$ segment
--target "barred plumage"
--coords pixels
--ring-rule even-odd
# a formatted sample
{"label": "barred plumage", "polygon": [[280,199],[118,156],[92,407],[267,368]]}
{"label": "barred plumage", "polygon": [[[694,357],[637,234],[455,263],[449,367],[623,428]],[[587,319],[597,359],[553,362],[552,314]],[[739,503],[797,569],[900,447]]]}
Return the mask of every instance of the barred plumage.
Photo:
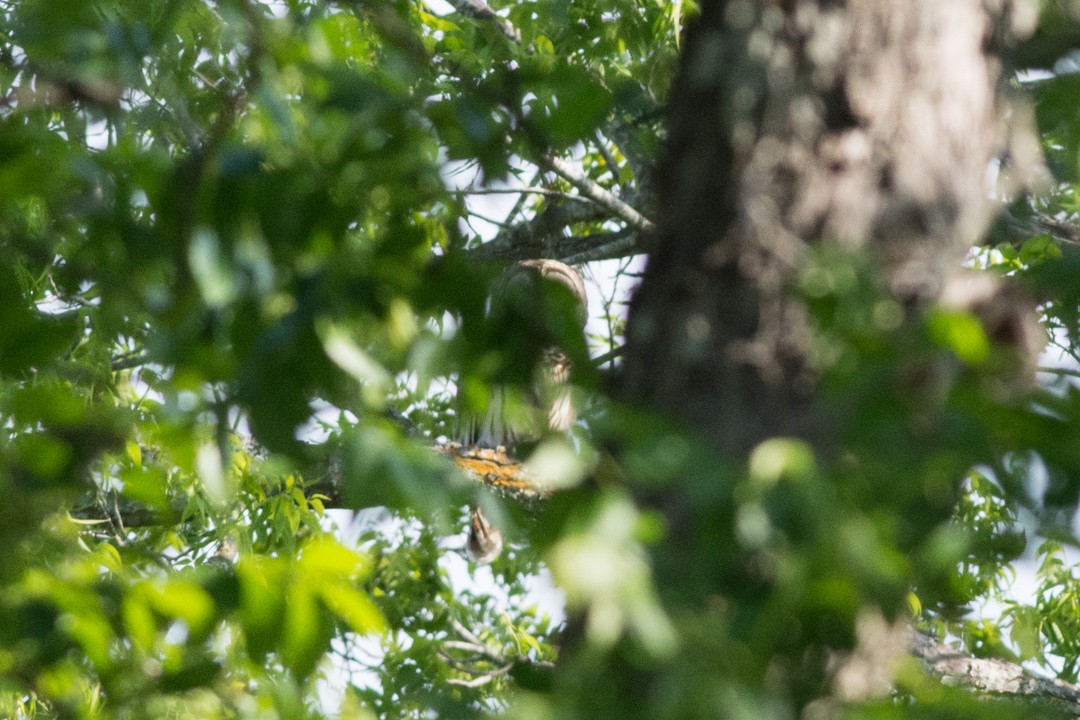
{"label": "barred plumage", "polygon": [[[458,440],[464,445],[494,448],[502,447],[511,453],[523,443],[534,441],[548,431],[567,432],[577,418],[568,384],[570,364],[567,354],[555,346],[544,350],[544,362],[532,390],[533,417],[510,417],[512,408],[501,388],[494,388],[487,411],[483,417],[464,417],[459,420]],[[509,268],[496,283],[491,294],[492,308],[516,292],[541,293],[541,280],[554,281],[567,288],[577,302],[577,318],[583,327],[587,314],[587,301],[582,276],[573,268],[557,260],[540,259],[520,261]],[[502,549],[502,534],[489,523],[479,507],[472,511],[467,549],[476,562],[491,562]]]}
{"label": "barred plumage", "polygon": [[[570,372],[569,358],[559,347],[549,347],[544,352],[544,361],[535,379],[525,412],[507,401],[505,388],[494,389],[485,414],[479,417],[471,415],[462,408],[454,438],[464,445],[492,448],[503,447],[512,452],[520,444],[537,440],[547,431],[566,432],[576,419],[567,382]],[[581,276],[573,267],[556,260],[538,259],[521,261],[509,267],[496,282],[491,293],[491,309],[497,309],[500,304],[524,296],[530,308],[539,307],[539,295],[543,290],[541,281],[553,281],[568,289],[576,302],[577,319],[583,327],[587,313],[585,286]]]}

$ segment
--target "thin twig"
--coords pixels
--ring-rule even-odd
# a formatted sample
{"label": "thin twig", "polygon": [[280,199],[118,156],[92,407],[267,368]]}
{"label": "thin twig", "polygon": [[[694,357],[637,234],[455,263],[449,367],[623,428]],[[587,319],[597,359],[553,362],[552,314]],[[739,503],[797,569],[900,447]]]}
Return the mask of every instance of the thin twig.
{"label": "thin twig", "polygon": [[443,647],[471,652],[480,655],[486,656],[490,654],[486,647],[469,642],[457,640],[447,640],[442,643]]}
{"label": "thin twig", "polygon": [[612,176],[612,182],[614,186],[621,187],[619,179],[619,167],[607,146],[609,141],[597,130],[595,133],[595,140],[594,144],[608,168]]}
{"label": "thin twig", "polygon": [[[520,195],[514,206],[506,216],[506,221],[509,222],[521,211],[524,205],[526,197],[525,195]],[[534,186],[537,181],[542,177],[543,173],[542,169],[537,167],[532,179],[528,184],[528,186]]]}
{"label": "thin twig", "polygon": [[566,256],[562,261],[574,265],[581,264],[594,260],[621,258],[639,254],[645,251],[642,235],[637,232],[621,232],[608,234],[596,234],[580,239],[596,243],[580,251]]}
{"label": "thin twig", "polygon": [[473,633],[456,619],[451,618],[450,623],[454,630],[462,637],[466,640],[480,646],[484,646],[484,643]]}
{"label": "thin twig", "polygon": [[522,188],[503,188],[469,189],[454,191],[456,194],[469,195],[523,194],[542,195],[580,202],[595,202],[590,198],[561,191],[544,188],[537,188],[533,187],[527,188]]}
{"label": "thin twig", "polygon": [[599,367],[623,355],[627,346],[623,345],[622,346],[616,347],[605,353],[591,360],[591,362],[595,367]]}
{"label": "thin twig", "polygon": [[490,217],[469,209],[467,214],[470,216],[504,229],[512,227],[508,223]]}
{"label": "thin twig", "polygon": [[[126,536],[127,532],[124,526],[123,518],[119,506],[119,494],[113,494],[113,509],[115,516],[116,523],[123,535]],[[122,539],[120,544],[123,544]]]}
{"label": "thin twig", "polygon": [[110,364],[111,370],[114,372],[130,369],[141,366],[147,362],[149,358],[149,353],[144,350],[136,350],[136,351],[125,353],[113,359]]}
{"label": "thin twig", "polygon": [[509,672],[513,667],[513,662],[487,673],[468,680],[463,680],[451,678],[447,680],[448,684],[471,688],[476,688],[491,682],[497,678]]}
{"label": "thin twig", "polygon": [[1066,376],[1076,377],[1080,377],[1080,370],[1067,368],[1060,368],[1044,366],[1040,366],[1036,368],[1037,372],[1048,373]]}

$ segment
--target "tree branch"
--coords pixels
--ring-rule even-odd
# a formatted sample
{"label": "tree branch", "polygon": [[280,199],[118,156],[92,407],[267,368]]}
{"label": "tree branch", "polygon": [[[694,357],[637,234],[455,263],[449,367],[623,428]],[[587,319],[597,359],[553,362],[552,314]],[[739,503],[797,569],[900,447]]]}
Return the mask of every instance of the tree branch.
{"label": "tree branch", "polygon": [[149,358],[149,354],[142,349],[122,354],[112,359],[110,366],[112,371],[116,372],[141,366],[147,362]]}
{"label": "tree branch", "polygon": [[584,202],[592,202],[591,198],[587,198],[583,196],[546,188],[524,187],[520,188],[499,188],[467,189],[456,191],[453,194],[468,195],[490,195],[503,194],[542,195],[571,201]]}
{"label": "tree branch", "polygon": [[653,223],[628,204],[588,178],[578,169],[563,159],[550,155],[540,155],[539,161],[542,166],[556,173],[578,188],[581,193],[592,200],[635,229],[643,231],[652,231],[655,227]]}
{"label": "tree branch", "polygon": [[611,259],[641,254],[646,251],[647,239],[644,233],[627,229],[612,232],[583,235],[566,235],[565,230],[569,225],[605,219],[597,206],[590,203],[586,205],[580,204],[551,206],[531,221],[503,230],[492,239],[469,250],[469,254],[476,259],[511,262],[524,259],[547,258],[561,260],[570,264],[578,264],[594,260]]}
{"label": "tree branch", "polygon": [[929,675],[950,686],[965,686],[984,694],[999,696],[1012,696],[1048,704],[1074,717],[1080,716],[1080,688],[1058,680],[1038,678],[1031,675],[1020,666],[1003,660],[974,658],[938,641],[923,632],[916,632],[912,646],[912,651]]}
{"label": "tree branch", "polygon": [[514,663],[509,663],[488,673],[467,680],[451,678],[447,680],[447,684],[470,688],[476,688],[488,683],[505,674],[513,668]]}
{"label": "tree branch", "polygon": [[569,252],[560,259],[569,264],[580,264],[596,260],[616,259],[644,253],[646,244],[642,233],[621,231],[614,233],[600,233],[589,236],[566,238],[570,241],[578,241],[584,248],[574,253],[569,242],[566,247]]}
{"label": "tree branch", "polygon": [[1059,242],[1075,245],[1080,244],[1080,229],[1075,222],[1063,220],[1034,211],[1029,217],[1019,217],[1010,208],[1005,208],[999,215],[981,245],[993,245],[1004,243],[1018,245],[1031,238],[1040,235],[1048,235]]}
{"label": "tree branch", "polygon": [[508,21],[498,16],[492,8],[483,0],[447,0],[455,9],[459,13],[464,17],[494,25],[506,38],[513,42],[521,44],[521,33]]}
{"label": "tree branch", "polygon": [[[608,219],[591,208],[580,214],[557,209],[552,214],[549,208],[534,220],[517,227],[508,228],[493,239],[473,251],[476,257],[509,261],[543,257],[578,263],[594,260],[624,257],[642,252],[643,244],[639,236],[633,239],[592,237],[590,241],[575,243],[568,247],[555,247],[564,236],[564,229],[575,222]],[[576,201],[587,199],[640,233],[649,233],[655,225],[633,206],[590,179],[570,162],[549,154],[541,153],[537,162],[543,169],[553,172],[571,183],[581,193],[581,197],[568,196]],[[521,34],[511,23],[497,15],[484,0],[449,0],[460,15],[481,22],[494,23],[507,38],[516,43],[521,44]],[[634,162],[624,147],[623,152],[640,183],[640,171],[647,165],[644,161]],[[614,162],[605,147],[599,147],[609,165]],[[613,181],[618,182],[618,171],[612,166]],[[563,222],[551,222],[558,216],[563,216]],[[536,194],[551,195],[553,191],[543,191]],[[524,189],[516,192],[536,192]],[[628,133],[621,133],[625,140]],[[604,144],[598,139],[598,147]]]}

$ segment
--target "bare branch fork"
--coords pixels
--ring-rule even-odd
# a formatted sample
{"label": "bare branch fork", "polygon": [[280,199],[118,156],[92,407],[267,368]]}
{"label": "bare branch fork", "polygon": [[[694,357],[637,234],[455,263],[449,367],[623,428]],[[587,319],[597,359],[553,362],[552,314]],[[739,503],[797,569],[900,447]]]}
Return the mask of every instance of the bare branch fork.
{"label": "bare branch fork", "polygon": [[[470,688],[480,687],[508,673],[515,665],[514,661],[493,653],[479,638],[456,619],[451,619],[450,623],[455,632],[465,640],[447,640],[442,643],[443,648],[465,651],[471,653],[471,657],[466,660],[460,660],[443,651],[439,652],[440,657],[453,668],[473,676],[468,679],[451,678],[446,681],[450,684]],[[475,663],[486,661],[498,666],[490,670],[478,668]]]}

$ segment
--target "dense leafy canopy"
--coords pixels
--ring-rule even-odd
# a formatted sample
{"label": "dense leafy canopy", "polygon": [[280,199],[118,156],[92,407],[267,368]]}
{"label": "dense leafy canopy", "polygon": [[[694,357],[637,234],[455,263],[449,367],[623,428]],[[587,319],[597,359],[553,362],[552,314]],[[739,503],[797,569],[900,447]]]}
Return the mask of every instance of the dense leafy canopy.
{"label": "dense leafy canopy", "polygon": [[[521,5],[510,14],[520,39],[455,14],[439,16],[420,3],[46,2],[4,3],[0,124],[0,289],[0,403],[7,433],[3,454],[2,655],[5,716],[314,716],[370,710],[389,717],[499,703],[515,660],[550,665],[552,620],[523,602],[537,569],[535,553],[512,553],[497,566],[496,594],[448,577],[445,536],[460,536],[459,508],[474,488],[424,445],[451,432],[446,378],[456,378],[464,403],[485,406],[491,382],[526,384],[546,336],[535,317],[483,318],[486,289],[496,270],[467,254],[479,241],[466,201],[468,188],[499,187],[545,157],[589,141],[579,169],[611,188],[634,187],[633,169],[600,133],[616,114],[643,167],[657,147],[658,103],[673,72],[675,16],[660,4],[624,3],[605,12],[558,2]],[[548,195],[527,196],[516,213],[524,219],[573,210],[548,232],[574,221],[579,235],[603,231],[607,215],[571,197],[566,181],[549,180]],[[324,507],[330,501],[355,507],[390,506],[409,521],[371,526],[360,553],[336,540]],[[562,344],[585,358],[579,330]],[[454,684],[496,670],[488,684]],[[341,684],[357,677],[343,701]]]}
{"label": "dense leafy canopy", "polygon": [[[820,333],[813,355],[826,397],[855,419],[837,431],[837,457],[819,458],[802,442],[777,437],[742,461],[712,455],[690,429],[611,401],[608,361],[600,371],[557,297],[543,307],[486,314],[487,288],[505,260],[548,255],[576,263],[640,255],[652,213],[650,175],[689,3],[650,0],[494,2],[498,17],[420,2],[18,0],[0,9],[0,295],[0,493],[0,714],[10,717],[434,717],[508,709],[527,718],[576,707],[584,718],[614,706],[651,717],[779,717],[823,692],[809,653],[864,643],[866,618],[914,615],[924,627],[954,634],[972,654],[1024,660],[1071,681],[1080,675],[1080,584],[1066,556],[1080,483],[1080,398],[1067,369],[1041,374],[1038,390],[1017,379],[1016,357],[980,316],[944,306],[902,326],[903,313],[863,260],[826,247],[806,258],[798,284]],[[1039,194],[1016,197],[971,265],[1025,282],[1062,357],[1080,364],[1080,256],[1076,250],[1080,170],[1080,93],[1070,39],[1080,36],[1080,15],[1066,1],[1048,3],[1039,32],[1013,52],[1016,102],[1031,103],[1053,181]],[[566,486],[541,504],[490,495],[429,446],[452,435],[455,412],[484,413],[495,387],[523,405],[544,349],[555,342],[571,354],[583,416],[572,445],[554,439],[538,448],[534,471]],[[464,504],[481,501],[513,539],[489,572],[462,558]],[[851,706],[870,715],[964,707],[969,698],[906,671],[891,701]],[[677,484],[710,519],[689,538],[667,526],[651,499]],[[1027,551],[1040,559],[1034,606],[1009,599],[1012,562]],[[619,346],[623,307],[608,296],[605,333],[589,338],[594,356]],[[536,588],[551,573],[575,618],[560,638],[553,591]],[[350,532],[327,507],[372,508]],[[1005,612],[979,614],[988,599]]]}

